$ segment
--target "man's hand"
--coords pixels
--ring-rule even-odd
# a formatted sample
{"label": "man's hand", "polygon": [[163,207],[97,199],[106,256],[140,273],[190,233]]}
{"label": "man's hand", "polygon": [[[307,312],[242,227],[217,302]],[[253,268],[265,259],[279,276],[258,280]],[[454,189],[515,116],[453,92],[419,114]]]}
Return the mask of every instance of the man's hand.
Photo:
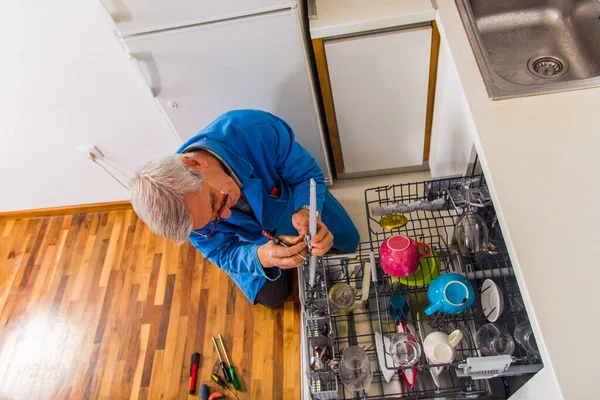
{"label": "man's hand", "polygon": [[260,262],[263,268],[267,268],[278,267],[282,269],[287,269],[299,267],[304,263],[304,260],[296,254],[306,255],[306,244],[303,239],[303,236],[280,236],[279,238],[290,247],[286,247],[276,244],[270,240],[266,243],[258,247],[257,254]]}
{"label": "man's hand", "polygon": [[[319,219],[317,219],[317,234],[311,238],[311,244],[313,247],[312,254],[318,256],[322,256],[328,252],[333,245],[334,237],[323,222]],[[298,231],[301,237],[309,234],[309,211],[305,209],[301,209],[292,216],[292,224]]]}

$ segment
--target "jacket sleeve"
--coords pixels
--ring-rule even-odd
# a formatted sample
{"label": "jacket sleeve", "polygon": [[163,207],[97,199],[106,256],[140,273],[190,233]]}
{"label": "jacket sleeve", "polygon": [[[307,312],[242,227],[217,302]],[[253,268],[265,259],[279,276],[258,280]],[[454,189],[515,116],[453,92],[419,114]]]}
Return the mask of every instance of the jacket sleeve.
{"label": "jacket sleeve", "polygon": [[297,142],[296,143],[293,131],[287,123],[276,116],[272,116],[275,136],[274,141],[276,148],[276,167],[279,175],[284,183],[292,188],[294,203],[294,209],[297,210],[305,205],[309,205],[310,191],[310,179],[313,178],[317,184],[317,208],[321,213],[323,204],[326,188],[324,175],[313,156]]}
{"label": "jacket sleeve", "polygon": [[280,269],[276,267],[263,269],[257,255],[257,249],[260,244],[252,244],[241,240],[237,235],[227,232],[216,232],[208,239],[192,233],[189,238],[193,245],[207,258],[221,269],[229,273],[238,274],[248,274],[265,277],[268,280],[277,280],[281,274]]}

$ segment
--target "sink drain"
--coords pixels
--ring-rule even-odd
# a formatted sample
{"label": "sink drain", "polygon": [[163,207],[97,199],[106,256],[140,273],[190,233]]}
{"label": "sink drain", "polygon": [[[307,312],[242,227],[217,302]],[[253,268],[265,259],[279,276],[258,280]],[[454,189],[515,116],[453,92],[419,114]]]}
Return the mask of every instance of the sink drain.
{"label": "sink drain", "polygon": [[562,75],[566,72],[568,68],[568,64],[563,60],[557,57],[553,56],[544,56],[542,57],[535,57],[529,60],[528,65],[529,70],[535,75],[542,78],[555,78]]}

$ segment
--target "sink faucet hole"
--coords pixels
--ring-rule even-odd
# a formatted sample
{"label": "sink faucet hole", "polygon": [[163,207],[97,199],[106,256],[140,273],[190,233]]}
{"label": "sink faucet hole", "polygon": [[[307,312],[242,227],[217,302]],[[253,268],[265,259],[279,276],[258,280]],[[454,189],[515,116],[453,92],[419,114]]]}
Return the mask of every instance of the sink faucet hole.
{"label": "sink faucet hole", "polygon": [[528,65],[528,70],[536,76],[542,78],[555,78],[560,76],[567,72],[568,68],[568,63],[565,61],[555,56],[536,56],[529,60]]}

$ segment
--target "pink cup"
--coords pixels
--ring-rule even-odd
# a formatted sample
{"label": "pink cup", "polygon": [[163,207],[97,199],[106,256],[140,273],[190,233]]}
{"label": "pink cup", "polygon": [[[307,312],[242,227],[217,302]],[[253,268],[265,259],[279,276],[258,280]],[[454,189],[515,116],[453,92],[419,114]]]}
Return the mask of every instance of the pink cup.
{"label": "pink cup", "polygon": [[[429,256],[430,252],[429,246],[423,243],[415,241],[408,237],[401,235],[395,235],[385,240],[380,249],[380,261],[382,268],[388,275],[398,277],[405,277],[414,273],[418,268],[420,259]],[[427,251],[421,254],[417,248],[422,247]]]}

